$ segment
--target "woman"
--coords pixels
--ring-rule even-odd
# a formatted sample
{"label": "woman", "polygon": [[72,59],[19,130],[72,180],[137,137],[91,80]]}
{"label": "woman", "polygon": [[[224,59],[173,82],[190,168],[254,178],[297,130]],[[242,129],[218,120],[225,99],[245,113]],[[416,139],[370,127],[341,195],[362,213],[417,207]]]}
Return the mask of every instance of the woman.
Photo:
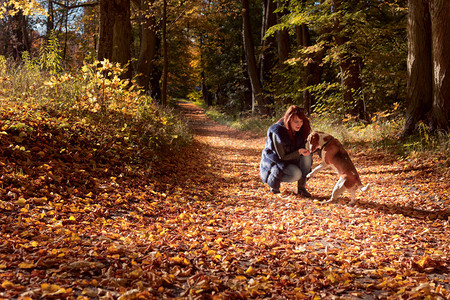
{"label": "woman", "polygon": [[286,112],[283,118],[273,125],[268,129],[267,138],[260,165],[260,172],[262,180],[269,185],[273,193],[279,193],[280,186],[281,182],[298,182],[297,193],[304,197],[311,197],[310,193],[306,191],[306,175],[310,172],[312,163],[312,155],[305,147],[307,137],[311,130],[310,123],[304,113],[304,109],[294,105],[292,105]]}

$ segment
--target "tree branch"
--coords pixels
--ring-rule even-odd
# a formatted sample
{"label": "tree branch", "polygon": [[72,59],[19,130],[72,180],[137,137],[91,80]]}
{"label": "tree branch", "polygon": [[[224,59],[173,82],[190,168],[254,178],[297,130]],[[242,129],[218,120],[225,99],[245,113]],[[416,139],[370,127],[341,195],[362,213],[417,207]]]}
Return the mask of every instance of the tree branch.
{"label": "tree branch", "polygon": [[52,1],[53,3],[58,5],[64,8],[69,10],[72,9],[83,7],[91,7],[96,6],[100,3],[98,2],[93,2],[85,3],[69,6],[62,3],[56,1]]}

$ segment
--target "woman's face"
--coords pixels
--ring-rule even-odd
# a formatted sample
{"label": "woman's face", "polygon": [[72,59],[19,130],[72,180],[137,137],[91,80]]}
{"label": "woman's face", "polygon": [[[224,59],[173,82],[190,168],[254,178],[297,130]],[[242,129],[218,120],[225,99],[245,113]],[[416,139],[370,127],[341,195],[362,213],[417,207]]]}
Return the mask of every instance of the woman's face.
{"label": "woman's face", "polygon": [[295,115],[290,119],[289,124],[290,122],[290,127],[294,132],[298,132],[302,126],[303,124],[303,120],[296,115]]}

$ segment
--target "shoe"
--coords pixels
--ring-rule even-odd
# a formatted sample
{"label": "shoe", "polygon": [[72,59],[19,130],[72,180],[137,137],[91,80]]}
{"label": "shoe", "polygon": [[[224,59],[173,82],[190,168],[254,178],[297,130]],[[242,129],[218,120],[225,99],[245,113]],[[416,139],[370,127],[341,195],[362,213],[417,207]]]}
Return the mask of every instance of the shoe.
{"label": "shoe", "polygon": [[270,187],[270,191],[274,194],[277,194],[281,192],[277,189],[271,188]]}
{"label": "shoe", "polygon": [[313,196],[303,187],[301,187],[297,189],[297,194],[305,198],[310,198]]}
{"label": "shoe", "polygon": [[297,190],[297,194],[303,197],[307,198],[311,198],[311,194],[307,191],[305,187],[306,183],[306,177],[302,177],[298,182]]}

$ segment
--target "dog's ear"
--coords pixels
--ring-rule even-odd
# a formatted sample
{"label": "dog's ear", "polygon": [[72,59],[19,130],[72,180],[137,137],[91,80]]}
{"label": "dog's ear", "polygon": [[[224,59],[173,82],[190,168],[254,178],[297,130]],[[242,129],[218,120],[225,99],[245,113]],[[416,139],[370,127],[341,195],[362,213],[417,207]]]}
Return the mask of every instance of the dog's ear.
{"label": "dog's ear", "polygon": [[310,152],[314,152],[318,147],[319,134],[317,132],[313,132],[308,136],[307,143],[308,148],[307,148]]}

